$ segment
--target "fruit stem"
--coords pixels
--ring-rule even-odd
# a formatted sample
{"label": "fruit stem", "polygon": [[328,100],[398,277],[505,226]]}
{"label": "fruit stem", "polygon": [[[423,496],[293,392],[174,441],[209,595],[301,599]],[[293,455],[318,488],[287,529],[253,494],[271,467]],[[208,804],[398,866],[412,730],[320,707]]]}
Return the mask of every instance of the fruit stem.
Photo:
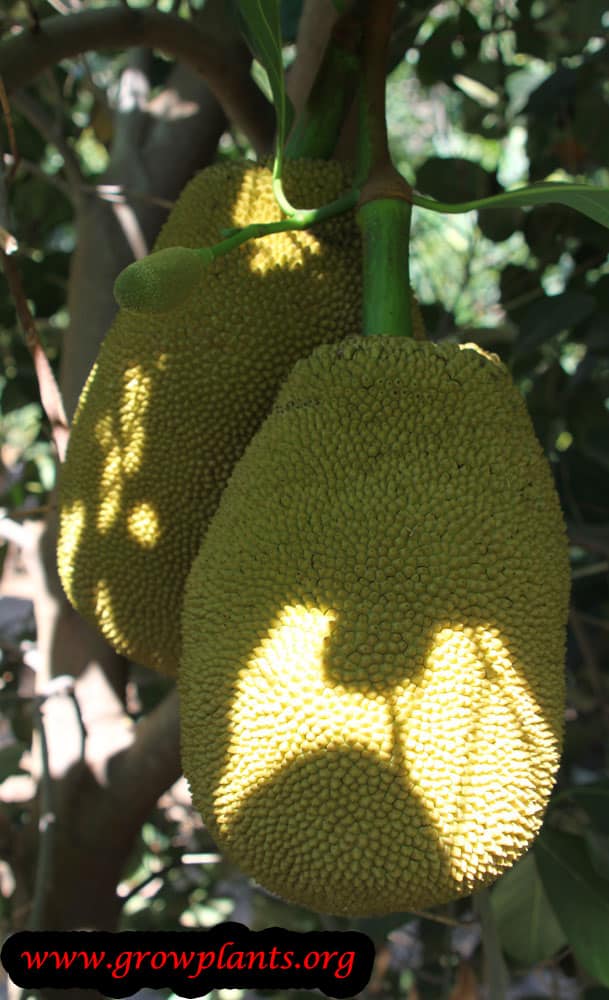
{"label": "fruit stem", "polygon": [[363,245],[363,335],[413,336],[409,274],[409,252],[412,190],[392,164],[389,151],[385,110],[386,69],[392,25],[398,0],[379,0],[368,5],[363,41],[363,70],[360,94],[360,123],[358,145],[357,182],[365,180],[361,192],[357,214]]}
{"label": "fruit stem", "polygon": [[411,317],[411,294],[408,269],[409,251],[410,203],[398,198],[379,198],[362,205],[357,211],[357,220],[362,233],[363,253],[363,335],[413,336]]}
{"label": "fruit stem", "polygon": [[292,209],[291,215],[287,219],[269,223],[253,223],[241,228],[236,228],[222,231],[223,240],[209,248],[201,248],[195,251],[205,258],[206,262],[231,252],[243,243],[251,239],[261,238],[270,234],[308,229],[317,224],[341,214],[354,208],[357,201],[358,193],[352,189],[333,201],[316,209]]}

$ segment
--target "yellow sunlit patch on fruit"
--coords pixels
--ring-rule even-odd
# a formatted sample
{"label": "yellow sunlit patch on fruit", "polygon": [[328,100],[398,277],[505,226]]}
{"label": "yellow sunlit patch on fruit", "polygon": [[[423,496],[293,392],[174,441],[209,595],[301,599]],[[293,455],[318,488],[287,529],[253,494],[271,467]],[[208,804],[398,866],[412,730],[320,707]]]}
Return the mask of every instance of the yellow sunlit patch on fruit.
{"label": "yellow sunlit patch on fruit", "polygon": [[[180,299],[165,313],[122,309],[105,339],[78,404],[60,482],[60,513],[79,500],[86,509],[86,527],[79,540],[77,565],[67,585],[63,513],[58,545],[58,564],[71,603],[122,653],[172,676],[180,660],[180,620],[185,580],[237,459],[269,411],[279,387],[295,362],[317,346],[359,333],[361,313],[361,243],[353,211],[316,226],[314,232],[281,233],[249,242],[201,268],[188,254],[166,255],[140,267],[131,305],[136,307],[140,277],[146,305],[162,306]],[[282,218],[272,191],[270,168],[248,162],[223,162],[201,171],[183,190],[156,242],[155,249],[211,247],[222,239],[223,230]],[[338,162],[298,161],[285,164],[285,192],[294,204],[313,208],[331,202],[351,186],[350,176]],[[98,579],[104,579],[114,612],[111,630],[99,616],[95,596]],[[134,513],[149,503],[162,530],[154,537]],[[192,273],[172,277],[182,258]],[[137,538],[149,540],[133,552]]]}
{"label": "yellow sunlit patch on fruit", "polygon": [[377,336],[319,347],[295,366],[280,390],[272,412],[238,461],[188,577],[183,618],[183,659],[180,674],[183,764],[194,800],[219,847],[263,886],[290,901],[325,912],[354,916],[419,909],[449,901],[490,884],[529,848],[540,827],[560,758],[564,709],[564,648],[569,586],[568,541],[551,474],[522,399],[500,360],[474,347]]}
{"label": "yellow sunlit patch on fruit", "polygon": [[152,505],[145,503],[140,503],[133,508],[129,513],[127,519],[128,530],[133,539],[140,545],[146,548],[152,548],[159,542],[159,527],[157,515]]}

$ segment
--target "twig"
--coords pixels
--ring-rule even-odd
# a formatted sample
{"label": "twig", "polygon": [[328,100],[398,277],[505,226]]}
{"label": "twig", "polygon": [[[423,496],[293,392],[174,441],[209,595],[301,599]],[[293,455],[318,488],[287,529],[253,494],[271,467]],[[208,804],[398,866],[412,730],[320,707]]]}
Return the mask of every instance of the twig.
{"label": "twig", "polygon": [[38,336],[34,319],[31,313],[23,288],[19,271],[13,259],[0,249],[0,259],[3,263],[4,271],[20,325],[23,332],[26,345],[31,353],[37,378],[42,405],[50,425],[52,438],[60,461],[64,460],[69,430],[61,396],[51,367]]}
{"label": "twig", "polygon": [[121,897],[121,906],[124,908],[129,901],[140,892],[149,884],[158,878],[163,879],[163,877],[174,869],[182,866],[182,862],[181,858],[178,858],[168,863],[156,871],[151,871],[144,879],[129,890],[125,895]]}
{"label": "twig", "polygon": [[73,705],[77,719],[81,739],[80,744],[80,757],[81,761],[84,761],[86,752],[87,731],[74,687],[72,689],[68,695]]}
{"label": "twig", "polygon": [[571,578],[575,580],[595,575],[600,575],[606,573],[609,569],[609,562],[604,561],[602,562],[598,563],[572,570]]}
{"label": "twig", "polygon": [[[120,184],[93,184],[79,183],[78,190],[83,193],[90,194],[102,201],[113,203],[124,204],[135,201],[145,204],[157,206],[169,211],[175,206],[174,201],[128,188]],[[30,174],[39,177],[58,189],[69,198],[72,193],[72,188],[56,174],[49,174],[37,164],[20,157],[19,166]],[[4,163],[11,166],[15,163],[12,154],[4,153]]]}
{"label": "twig", "polygon": [[64,59],[78,56],[85,52],[139,46],[158,49],[166,54],[182,59],[204,78],[229,118],[246,134],[259,154],[267,154],[273,141],[275,118],[272,106],[252,80],[247,66],[228,60],[211,35],[205,34],[196,23],[153,9],[136,9],[115,6],[46,18],[43,29],[34,40],[26,30],[3,43],[0,49],[0,69],[8,93],[30,82],[45,70]]}
{"label": "twig", "polygon": [[5,182],[7,186],[11,183],[18,166],[20,159],[14,128],[9,100],[3,80],[0,74],[0,105],[4,114],[11,153],[13,157],[13,163],[9,170],[5,175]]}
{"label": "twig", "polygon": [[424,910],[410,910],[409,912],[415,917],[455,928],[467,927],[472,921],[459,921],[453,918],[437,914]]}
{"label": "twig", "polygon": [[136,214],[130,206],[124,203],[112,202],[112,210],[114,215],[133,257],[136,261],[146,256],[149,250],[148,244],[142,228]]}
{"label": "twig", "polygon": [[169,210],[174,207],[175,202],[171,200],[126,188],[120,184],[110,184],[88,185],[84,184],[80,187],[84,192],[91,193],[101,200],[120,204],[124,204],[130,201],[139,201],[146,204],[153,205]]}
{"label": "twig", "polygon": [[[54,507],[52,504],[46,504],[29,507],[25,507],[11,510],[9,515],[12,522],[24,519],[31,519],[35,516],[46,517]],[[0,508],[0,519],[7,517],[8,511],[6,508]]]}
{"label": "twig", "polygon": [[66,15],[72,12],[74,8],[70,5],[67,5],[60,0],[46,0],[59,14]]}

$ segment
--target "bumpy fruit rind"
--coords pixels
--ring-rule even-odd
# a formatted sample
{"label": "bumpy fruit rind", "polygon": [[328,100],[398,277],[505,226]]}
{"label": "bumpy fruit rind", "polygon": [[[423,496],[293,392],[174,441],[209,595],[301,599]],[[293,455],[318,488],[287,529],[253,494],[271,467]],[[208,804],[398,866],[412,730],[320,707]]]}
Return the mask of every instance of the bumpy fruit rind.
{"label": "bumpy fruit rind", "polygon": [[[236,460],[272,406],[276,392],[295,361],[320,344],[358,333],[361,302],[360,242],[352,211],[308,231],[277,234],[250,242],[210,263],[189,296],[170,313],[142,313],[122,309],[108,334],[78,403],[60,483],[59,574],[70,602],[120,652],[167,675],[176,674],[180,656],[180,616],[186,576]],[[271,189],[271,170],[248,162],[219,164],[203,171],[185,188],[160,235],[155,249],[209,247],[219,241],[223,230],[281,218]],[[350,180],[340,164],[300,160],[286,165],[286,192],[293,203],[310,208],[332,200],[349,187]]]}
{"label": "bumpy fruit rind", "polygon": [[567,540],[553,481],[521,398],[502,363],[474,349],[372,336],[321,348],[296,365],[280,392],[275,407],[237,465],[188,578],[183,619],[183,661],[180,676],[184,768],[195,802],[219,845],[244,871],[287,900],[335,914],[366,915],[432,906],[471,892],[493,881],[527,850],[540,826],[560,757],[564,698],[563,661],[569,578]]}

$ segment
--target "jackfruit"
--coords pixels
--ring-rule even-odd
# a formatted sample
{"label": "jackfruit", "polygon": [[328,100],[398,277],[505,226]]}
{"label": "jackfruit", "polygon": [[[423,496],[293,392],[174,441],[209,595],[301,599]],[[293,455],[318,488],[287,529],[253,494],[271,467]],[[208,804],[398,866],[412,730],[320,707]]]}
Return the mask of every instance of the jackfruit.
{"label": "jackfruit", "polygon": [[321,346],[294,366],[265,422],[237,464],[187,580],[183,616],[183,660],[180,673],[183,766],[196,806],[226,855],[273,893],[319,911],[354,916],[418,909],[465,895],[494,880],[526,851],[539,829],[558,765],[562,739],[564,638],[569,586],[568,545],[553,481],[522,399],[502,362],[476,348],[378,336]]}
{"label": "jackfruit", "polygon": [[[109,332],[79,400],[60,483],[59,574],[68,597],[80,614],[99,628],[117,651],[171,676],[176,671],[180,653],[180,613],[185,580],[203,534],[237,458],[270,409],[279,386],[295,361],[318,345],[358,333],[361,304],[360,241],[352,211],[325,222],[313,230],[275,234],[248,243],[207,265],[189,296],[170,313],[146,314],[122,309]],[[270,169],[250,163],[227,163],[204,169],[183,191],[157,241],[156,248],[212,246],[222,238],[222,230],[281,219],[272,191]],[[315,207],[333,200],[349,187],[350,179],[338,163],[299,160],[285,165],[286,192],[296,206]],[[154,276],[159,253],[153,253],[149,273]],[[190,290],[193,276],[188,270],[186,284]],[[168,288],[161,288],[161,308]]]}
{"label": "jackfruit", "polygon": [[145,258],[130,265],[121,272],[115,282],[114,295],[117,302],[121,307],[146,312],[165,312],[173,310],[189,296],[200,281],[206,268],[214,257],[210,248],[203,248],[199,251],[182,247],[169,247],[156,251]]}

